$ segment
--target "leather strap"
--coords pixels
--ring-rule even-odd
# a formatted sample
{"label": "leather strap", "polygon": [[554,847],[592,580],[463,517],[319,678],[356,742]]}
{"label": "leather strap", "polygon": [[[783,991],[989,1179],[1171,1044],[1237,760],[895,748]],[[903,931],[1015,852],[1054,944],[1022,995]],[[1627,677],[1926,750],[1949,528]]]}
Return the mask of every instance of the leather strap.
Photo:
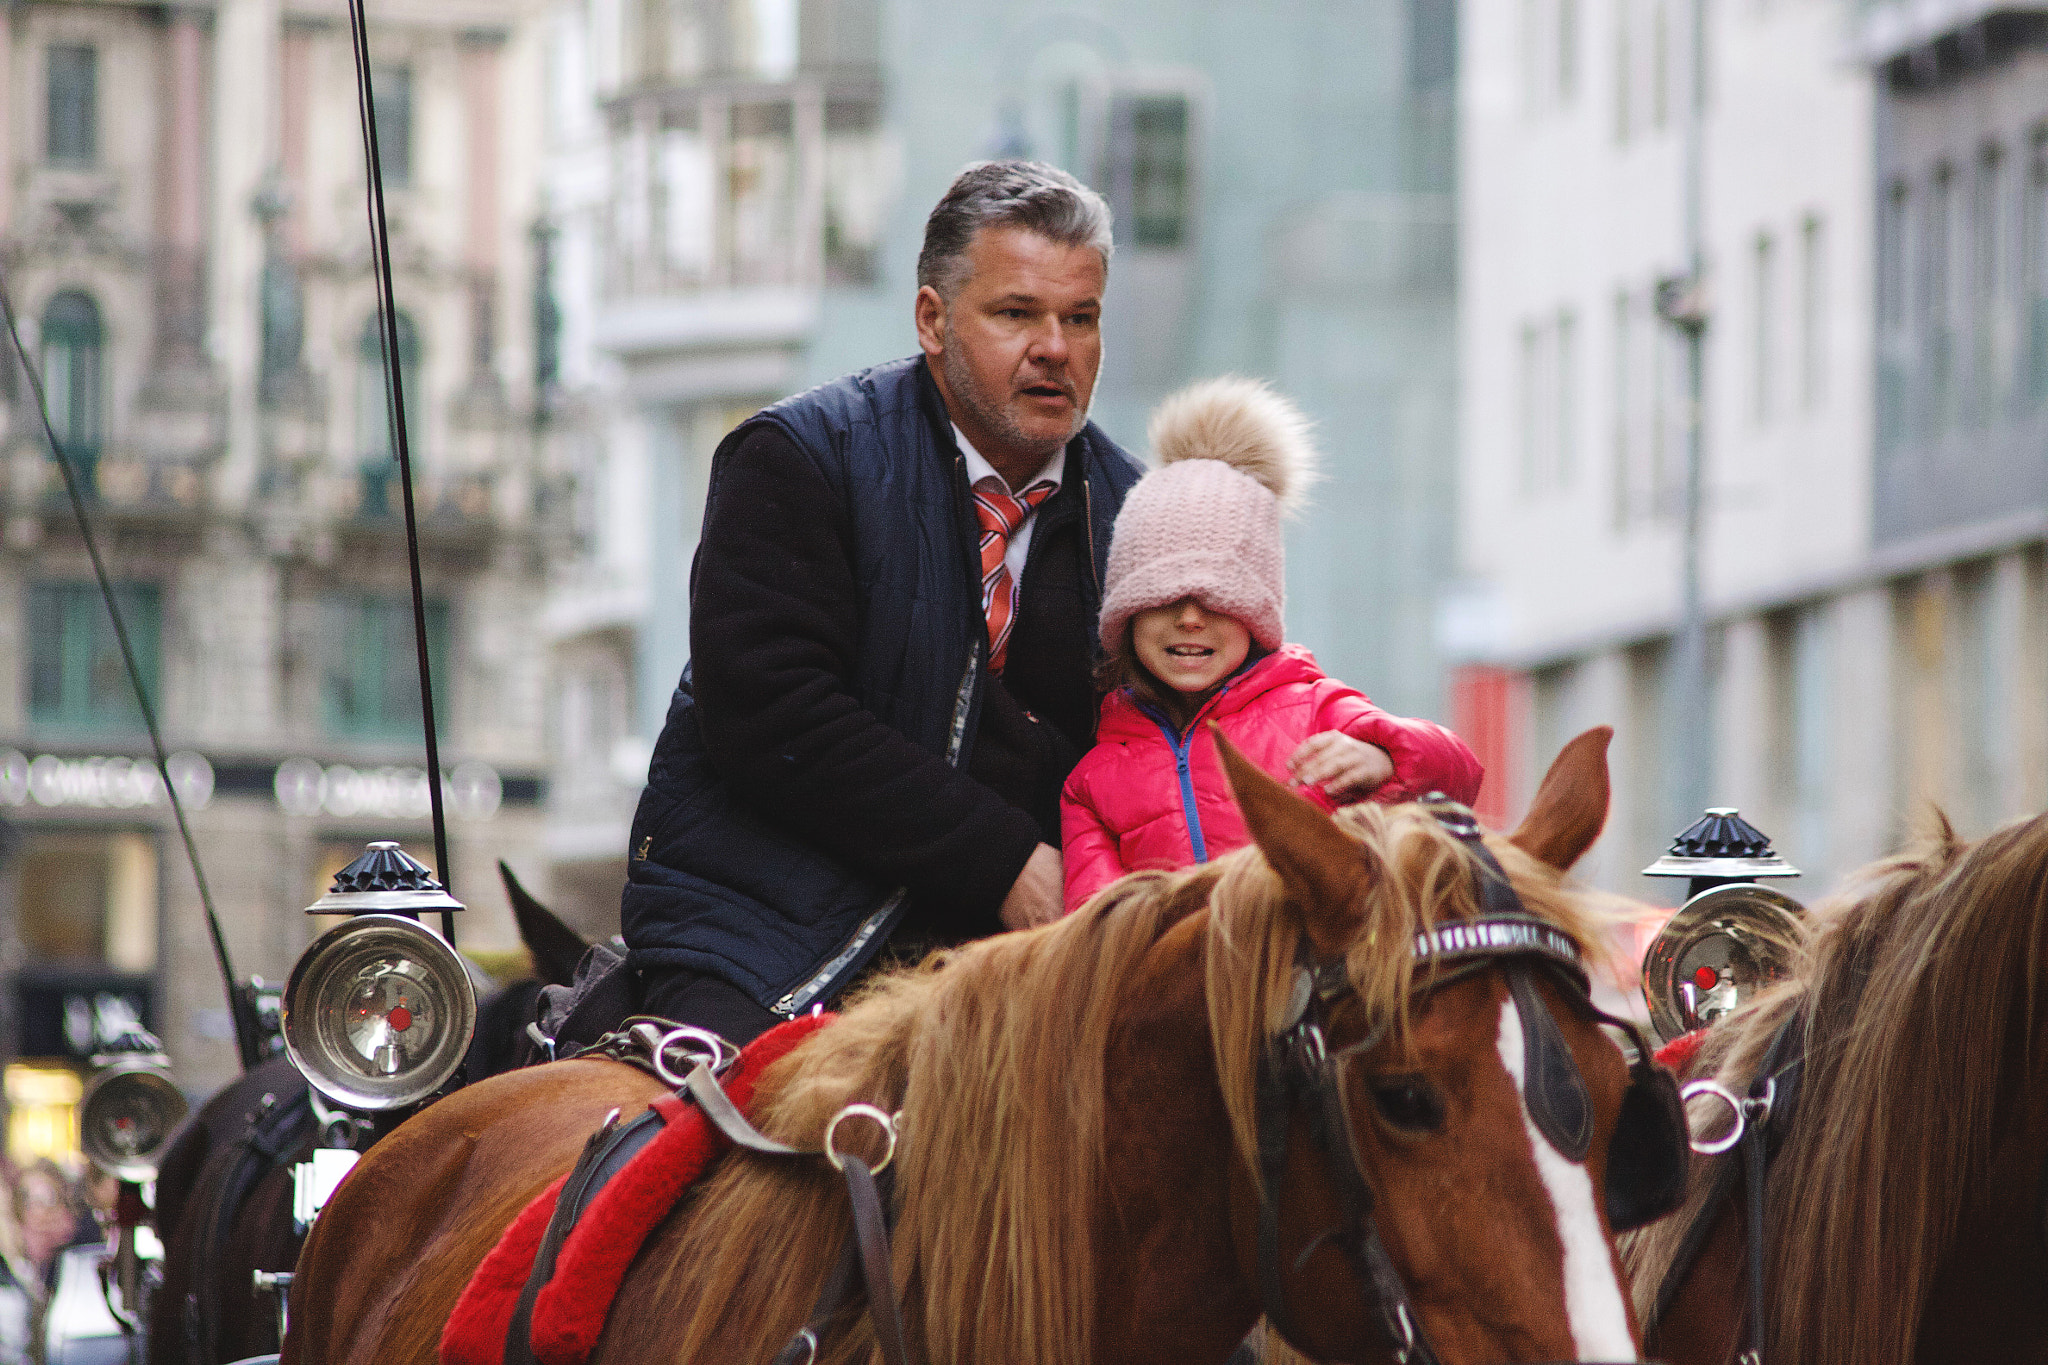
{"label": "leather strap", "polygon": [[889,1234],[874,1176],[859,1156],[843,1155],[841,1160],[852,1208],[854,1227],[870,1316],[885,1365],[910,1365],[892,1273]]}
{"label": "leather strap", "polygon": [[652,1107],[622,1126],[615,1110],[588,1139],[575,1167],[562,1187],[508,1326],[503,1365],[537,1365],[531,1344],[532,1316],[539,1294],[552,1279],[562,1249],[591,1198],[657,1135],[666,1120]]}

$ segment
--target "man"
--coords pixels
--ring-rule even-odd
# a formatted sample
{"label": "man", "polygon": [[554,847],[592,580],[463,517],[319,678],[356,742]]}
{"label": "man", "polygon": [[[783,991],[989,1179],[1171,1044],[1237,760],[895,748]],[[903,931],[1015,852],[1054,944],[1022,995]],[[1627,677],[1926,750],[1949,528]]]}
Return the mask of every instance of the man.
{"label": "man", "polygon": [[1112,523],[1140,467],[1087,419],[1101,354],[1100,311],[1111,247],[1108,205],[1066,173],[1033,162],[1000,161],[966,167],[930,216],[918,268],[915,320],[921,355],[858,372],[767,408],[735,429],[716,450],[691,589],[692,663],[676,693],[635,819],[621,919],[646,1012],[712,1029],[739,1043],[837,993],[892,943],[898,953],[1046,922],[1061,912],[1058,791],[1094,733],[1095,626]]}

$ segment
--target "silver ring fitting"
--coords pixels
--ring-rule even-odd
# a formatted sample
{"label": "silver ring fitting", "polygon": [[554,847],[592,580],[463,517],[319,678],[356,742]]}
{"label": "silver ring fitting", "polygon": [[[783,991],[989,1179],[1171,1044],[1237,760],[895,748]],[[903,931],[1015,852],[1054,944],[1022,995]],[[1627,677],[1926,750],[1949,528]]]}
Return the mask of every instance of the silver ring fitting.
{"label": "silver ring fitting", "polygon": [[[685,1084],[688,1075],[699,1063],[707,1066],[714,1075],[722,1074],[737,1059],[738,1051],[726,1038],[712,1031],[691,1026],[679,1026],[664,1033],[649,1050],[653,1067],[659,1078],[672,1087],[679,1088]],[[679,1072],[669,1064],[669,1057],[672,1050],[683,1064]]]}
{"label": "silver ring fitting", "polygon": [[1744,1102],[1726,1087],[1714,1080],[1702,1079],[1688,1083],[1680,1089],[1681,1104],[1687,1104],[1696,1097],[1707,1096],[1719,1101],[1729,1109],[1732,1120],[1730,1130],[1721,1137],[1704,1140],[1689,1136],[1689,1143],[1694,1152],[1705,1155],[1720,1154],[1731,1149],[1741,1141],[1748,1123],[1748,1113]]}
{"label": "silver ring fitting", "polygon": [[871,1167],[872,1173],[878,1174],[889,1166],[896,1152],[900,1114],[892,1115],[876,1106],[865,1103],[854,1103],[846,1106],[833,1116],[827,1126],[824,1137],[824,1154],[834,1168],[844,1171],[844,1159],[835,1146],[836,1131],[841,1123],[850,1117],[866,1118],[876,1123],[886,1136],[886,1146],[882,1158]]}

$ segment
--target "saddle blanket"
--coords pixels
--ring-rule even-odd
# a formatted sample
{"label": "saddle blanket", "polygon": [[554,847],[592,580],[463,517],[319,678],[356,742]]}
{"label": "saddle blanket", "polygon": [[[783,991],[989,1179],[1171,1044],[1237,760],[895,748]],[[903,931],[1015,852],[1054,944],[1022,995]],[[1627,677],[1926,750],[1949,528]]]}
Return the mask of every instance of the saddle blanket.
{"label": "saddle blanket", "polygon": [[[563,1245],[553,1277],[534,1301],[530,1343],[540,1365],[583,1365],[599,1338],[618,1288],[643,1243],[688,1188],[730,1144],[694,1105],[671,1093],[654,1102],[666,1126],[596,1194]],[[463,1291],[445,1327],[439,1347],[440,1365],[501,1365],[509,1326],[567,1176],[564,1172],[509,1225]],[[733,1103],[746,1113],[761,1073],[833,1016],[816,1014],[784,1022],[749,1044],[721,1081]]]}

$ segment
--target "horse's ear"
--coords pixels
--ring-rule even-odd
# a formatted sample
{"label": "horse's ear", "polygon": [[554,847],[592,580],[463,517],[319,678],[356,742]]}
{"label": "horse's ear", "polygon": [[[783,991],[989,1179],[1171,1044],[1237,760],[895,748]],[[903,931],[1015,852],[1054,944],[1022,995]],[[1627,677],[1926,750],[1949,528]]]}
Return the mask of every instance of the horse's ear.
{"label": "horse's ear", "polygon": [[1543,779],[1525,819],[1510,837],[1510,841],[1538,860],[1561,872],[1568,870],[1599,837],[1607,817],[1610,789],[1606,752],[1613,733],[1611,726],[1597,726],[1578,735],[1561,750]]}
{"label": "horse's ear", "polygon": [[1301,910],[1305,929],[1319,956],[1342,955],[1356,936],[1369,872],[1360,844],[1343,833],[1327,814],[1270,777],[1232,744],[1212,722],[1210,728],[1236,799],[1253,840],[1282,881],[1290,898]]}
{"label": "horse's ear", "polygon": [[498,866],[523,943],[527,946],[534,965],[534,975],[546,983],[566,986],[572,984],[576,968],[588,946],[579,934],[555,915],[522,886],[506,863],[500,859]]}

